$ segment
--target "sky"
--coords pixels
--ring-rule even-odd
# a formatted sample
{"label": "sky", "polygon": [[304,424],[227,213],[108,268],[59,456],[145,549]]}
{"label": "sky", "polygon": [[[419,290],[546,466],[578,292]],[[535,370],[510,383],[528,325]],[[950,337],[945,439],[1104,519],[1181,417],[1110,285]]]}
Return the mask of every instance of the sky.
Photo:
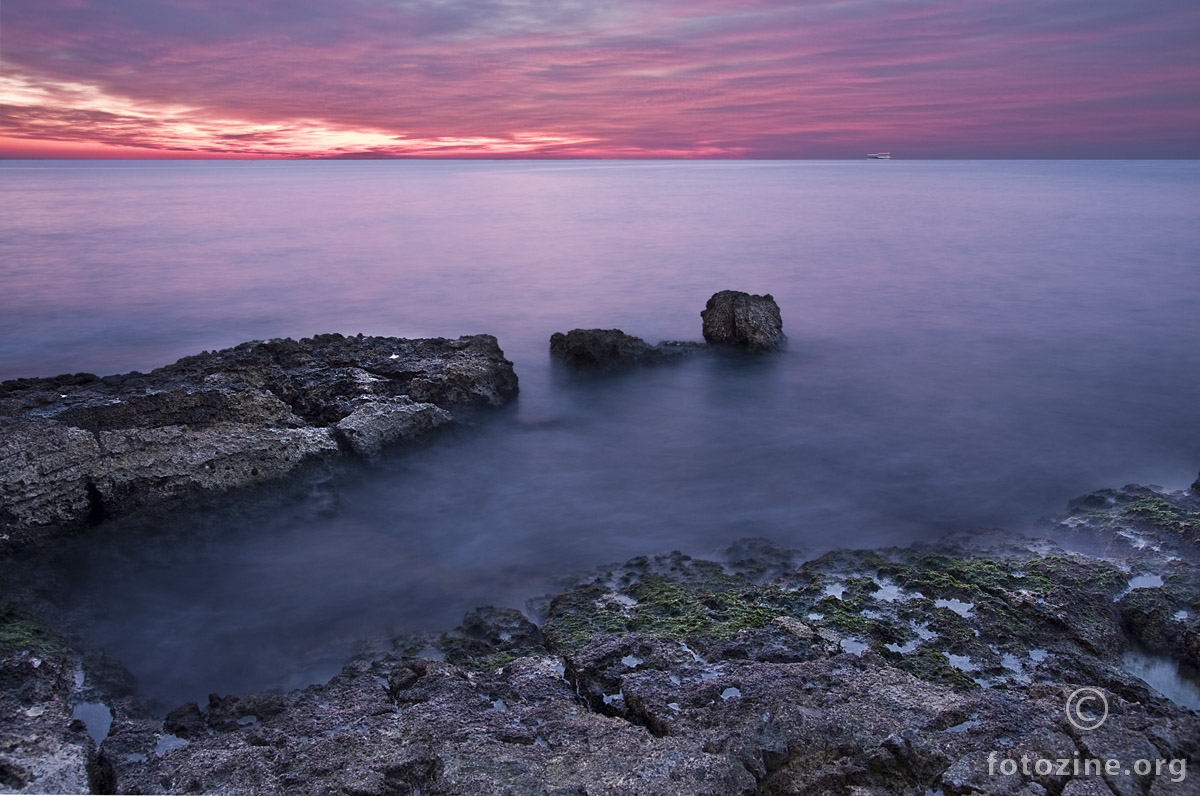
{"label": "sky", "polygon": [[516,157],[555,158],[858,158],[879,150],[910,158],[1195,158],[1200,144],[1200,3],[1192,0],[378,0],[0,0],[0,158]]}

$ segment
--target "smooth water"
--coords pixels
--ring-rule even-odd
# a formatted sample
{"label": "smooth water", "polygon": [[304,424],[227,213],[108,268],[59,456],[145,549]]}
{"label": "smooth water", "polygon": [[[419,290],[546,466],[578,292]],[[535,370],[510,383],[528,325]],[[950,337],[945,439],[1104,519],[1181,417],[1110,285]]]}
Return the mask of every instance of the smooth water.
{"label": "smooth water", "polygon": [[[518,606],[570,571],[673,548],[702,555],[747,535],[807,548],[887,545],[973,527],[1023,528],[1084,491],[1131,482],[1186,487],[1200,465],[1200,162],[392,162],[0,163],[0,377],[151,369],[184,355],[253,339],[329,332],[424,336],[493,332],[517,367],[522,392],[514,407],[327,487],[332,493],[271,510],[188,515],[153,531],[96,531],[112,540],[55,562],[68,615],[135,672],[142,692],[168,707],[215,692],[301,685],[332,674],[358,638],[389,631],[452,627],[466,609],[486,602]],[[711,293],[724,288],[773,293],[782,307],[791,350],[775,358],[712,357],[604,378],[573,377],[548,362],[548,336],[575,327],[617,327],[648,339],[700,339],[699,311]]]}

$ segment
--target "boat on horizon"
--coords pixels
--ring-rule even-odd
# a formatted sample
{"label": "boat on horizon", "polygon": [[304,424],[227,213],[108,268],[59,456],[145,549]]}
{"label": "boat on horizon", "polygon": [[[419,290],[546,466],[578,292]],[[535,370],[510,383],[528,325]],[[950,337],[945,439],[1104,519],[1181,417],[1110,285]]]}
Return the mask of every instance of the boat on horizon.
{"label": "boat on horizon", "polygon": [[867,156],[870,159],[891,159],[890,152],[881,152],[877,153],[872,153]]}

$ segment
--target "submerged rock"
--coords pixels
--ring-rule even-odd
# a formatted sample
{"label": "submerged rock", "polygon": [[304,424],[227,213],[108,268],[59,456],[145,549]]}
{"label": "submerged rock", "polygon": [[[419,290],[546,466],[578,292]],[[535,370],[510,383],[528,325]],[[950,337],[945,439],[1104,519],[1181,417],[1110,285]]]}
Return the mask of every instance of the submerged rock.
{"label": "submerged rock", "polygon": [[492,335],[414,340],[332,334],[295,341],[288,339],[246,343],[233,348],[187,357],[148,374],[134,373],[101,378],[88,374],[7,381],[0,386],[0,541],[35,537],[56,528],[94,524],[109,515],[194,494],[220,491],[283,477],[308,462],[350,454],[373,458],[388,446],[417,437],[453,419],[462,407],[501,405],[517,393],[517,376]]}
{"label": "submerged rock", "polygon": [[567,333],[554,333],[550,339],[550,355],[569,365],[582,368],[608,369],[634,364],[655,363],[679,359],[691,352],[701,348],[700,344],[670,341],[652,345],[637,337],[629,335],[618,329],[574,329]]}
{"label": "submerged rock", "polygon": [[703,336],[707,343],[737,346],[752,351],[775,351],[783,349],[788,341],[783,331],[780,308],[771,295],[754,295],[739,291],[725,290],[714,294],[708,301],[705,309],[701,312]]}

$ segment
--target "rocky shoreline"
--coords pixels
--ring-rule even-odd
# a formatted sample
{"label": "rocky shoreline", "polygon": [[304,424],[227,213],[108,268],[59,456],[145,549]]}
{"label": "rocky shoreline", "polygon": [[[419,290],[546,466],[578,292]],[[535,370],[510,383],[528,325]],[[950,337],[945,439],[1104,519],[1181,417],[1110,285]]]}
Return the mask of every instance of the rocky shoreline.
{"label": "rocky shoreline", "polygon": [[[1133,486],[1086,495],[1039,530],[1044,539],[999,532],[949,537],[938,544],[881,550],[840,550],[812,559],[758,541],[737,544],[719,560],[703,561],[676,553],[641,558],[587,576],[522,613],[508,608],[478,608],[454,632],[399,637],[363,653],[327,683],[294,692],[211,697],[206,705],[184,704],[163,718],[147,717],[132,698],[104,690],[120,678],[96,670],[51,631],[10,612],[0,627],[0,658],[5,724],[0,731],[0,786],[11,792],[457,794],[944,794],[1180,795],[1194,793],[1200,773],[1200,713],[1161,695],[1133,674],[1139,660],[1169,661],[1183,685],[1200,670],[1200,480],[1186,493]],[[1079,688],[1096,688],[1108,707],[1102,727],[1081,729],[1063,709]],[[1005,765],[1025,760],[1119,760],[1122,769],[1062,774]],[[1158,761],[1158,774],[1141,771],[1141,760]]]}
{"label": "rocky shoreline", "polygon": [[[500,407],[518,394],[518,378],[493,335],[476,335],[451,339],[412,339],[324,334],[310,338],[257,341],[188,357],[145,374],[137,372],[101,377],[88,373],[0,382],[0,551],[34,545],[60,532],[97,525],[110,516],[280,480],[315,462],[348,457],[374,459],[390,446],[420,438],[474,406]],[[618,330],[576,330],[551,336],[550,355],[576,367],[606,368],[677,359],[710,346],[761,352],[781,350],[786,344],[780,310],[773,297],[728,290],[713,294],[700,314],[705,344],[668,342],[654,346]]]}
{"label": "rocky shoreline", "polygon": [[[477,608],[454,630],[372,641],[330,681],[292,692],[216,695],[157,715],[138,702],[123,667],[66,637],[30,591],[0,606],[0,792],[284,794],[539,794],[827,794],[831,796],[1110,796],[1179,796],[1198,792],[1200,757],[1200,483],[1184,492],[1132,485],[1081,496],[1029,536],[998,531],[963,533],[933,543],[878,550],[838,550],[816,557],[752,539],[709,561],[674,553],[645,556],[582,576],[570,587],[525,606]],[[147,374],[24,379],[0,384],[0,567],[17,567],[57,533],[149,508],[167,512],[187,499],[279,480],[315,462],[372,458],[480,407],[500,406],[517,394],[517,375],[492,336],[424,340],[324,335],[308,339],[257,342],[187,358]],[[763,353],[787,344],[773,298],[723,290],[703,312],[705,343],[651,345],[617,330],[577,330],[551,338],[551,355],[576,368],[602,368],[668,361],[718,345]],[[1067,710],[1079,693],[1089,693],[1091,712]]]}
{"label": "rocky shoreline", "polygon": [[518,393],[517,377],[493,336],[479,335],[448,339],[409,339],[328,334],[296,341],[285,339],[256,342],[188,357],[154,371],[103,377],[86,374],[6,381],[0,384],[0,549],[34,544],[58,532],[96,524],[109,517],[194,496],[213,494],[281,479],[312,463],[346,457],[373,458],[390,446],[416,439],[475,407],[501,406]]}

